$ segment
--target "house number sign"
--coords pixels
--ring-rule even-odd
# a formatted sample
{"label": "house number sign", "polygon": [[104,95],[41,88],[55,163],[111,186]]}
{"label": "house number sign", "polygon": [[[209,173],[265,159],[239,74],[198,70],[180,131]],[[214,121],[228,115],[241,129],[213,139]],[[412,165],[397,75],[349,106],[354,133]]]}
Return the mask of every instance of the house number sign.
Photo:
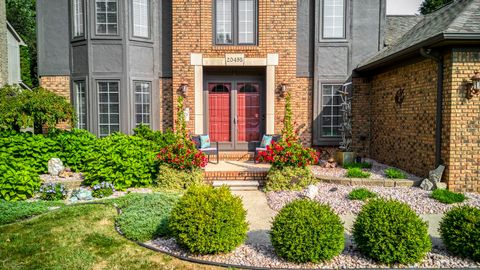
{"label": "house number sign", "polygon": [[226,65],[229,66],[243,66],[245,61],[245,55],[243,54],[226,54],[225,57]]}

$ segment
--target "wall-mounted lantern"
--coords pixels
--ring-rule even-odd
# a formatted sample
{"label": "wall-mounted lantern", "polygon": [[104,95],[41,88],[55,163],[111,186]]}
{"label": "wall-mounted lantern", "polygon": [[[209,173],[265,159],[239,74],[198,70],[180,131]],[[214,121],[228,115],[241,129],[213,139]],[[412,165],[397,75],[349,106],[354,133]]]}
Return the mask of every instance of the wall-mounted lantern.
{"label": "wall-mounted lantern", "polygon": [[282,82],[280,86],[280,93],[282,97],[286,97],[284,96],[286,95],[288,90],[287,87],[288,89],[288,84],[286,82]]}
{"label": "wall-mounted lantern", "polygon": [[183,95],[186,96],[186,95],[188,91],[188,85],[189,85],[187,81],[185,81],[181,83],[180,89]]}
{"label": "wall-mounted lantern", "polygon": [[468,83],[467,85],[467,89],[466,98],[469,99],[473,98],[473,96],[478,95],[480,92],[480,73],[479,71],[475,71],[475,74],[471,78],[472,83]]}

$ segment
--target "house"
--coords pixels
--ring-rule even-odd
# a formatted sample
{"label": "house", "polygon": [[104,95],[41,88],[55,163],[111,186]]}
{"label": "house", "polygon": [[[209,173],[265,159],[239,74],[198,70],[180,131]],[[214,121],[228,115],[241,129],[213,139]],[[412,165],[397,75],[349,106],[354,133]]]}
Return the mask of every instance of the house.
{"label": "house", "polygon": [[435,12],[424,17],[400,38],[372,58],[362,63],[355,71],[353,82],[352,114],[353,142],[355,150],[363,155],[419,175],[426,177],[429,171],[441,164],[446,166],[444,178],[451,190],[480,192],[480,96],[474,92],[474,81],[480,79],[480,56],[480,0],[457,0]]}
{"label": "house", "polygon": [[222,150],[242,151],[251,150],[264,134],[276,134],[281,132],[286,91],[292,95],[294,117],[304,144],[320,146],[338,145],[340,138],[340,99],[337,90],[351,78],[352,70],[362,62],[378,53],[384,46],[384,35],[386,24],[386,0],[286,0],[282,1],[240,0],[37,0],[38,40],[38,69],[41,85],[72,100],[79,117],[77,127],[87,129],[101,137],[117,131],[129,133],[139,124],[146,124],[155,129],[163,130],[173,126],[177,115],[177,96],[185,96],[188,129],[195,134],[210,134],[212,141],[219,141]]}
{"label": "house", "polygon": [[4,0],[0,0],[0,87],[4,86],[3,85],[7,84],[8,76],[8,48],[7,35],[8,29],[7,31],[6,12],[5,2]]}

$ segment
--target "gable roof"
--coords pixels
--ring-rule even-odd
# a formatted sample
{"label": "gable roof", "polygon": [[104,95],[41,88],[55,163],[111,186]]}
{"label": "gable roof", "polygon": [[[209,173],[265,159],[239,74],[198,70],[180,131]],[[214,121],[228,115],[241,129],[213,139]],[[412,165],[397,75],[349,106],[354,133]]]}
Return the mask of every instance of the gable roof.
{"label": "gable roof", "polygon": [[359,65],[357,69],[359,71],[372,69],[394,59],[419,50],[420,48],[433,45],[440,42],[448,40],[475,40],[480,41],[480,0],[457,0],[430,14],[426,15],[412,28],[393,45],[381,51],[374,57]]}
{"label": "gable roof", "polygon": [[386,20],[385,46],[389,47],[395,44],[400,38],[417,24],[423,17],[419,15],[387,15]]}
{"label": "gable roof", "polygon": [[23,40],[13,27],[7,20],[7,28],[11,34],[16,38],[19,43],[20,46],[26,46],[25,42]]}

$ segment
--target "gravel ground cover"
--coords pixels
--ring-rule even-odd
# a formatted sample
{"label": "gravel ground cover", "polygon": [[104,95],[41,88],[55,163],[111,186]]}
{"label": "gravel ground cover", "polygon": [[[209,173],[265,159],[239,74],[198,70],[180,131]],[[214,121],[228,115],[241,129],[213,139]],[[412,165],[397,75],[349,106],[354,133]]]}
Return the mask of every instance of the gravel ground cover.
{"label": "gravel ground cover", "polygon": [[[288,262],[276,256],[273,247],[269,244],[246,244],[242,245],[230,253],[221,255],[204,255],[202,256],[190,254],[177,245],[174,239],[162,238],[146,243],[163,251],[177,255],[208,261],[223,263],[234,265],[240,265],[254,267],[266,267],[274,269],[282,268],[313,269],[343,269],[348,268],[352,269],[365,268],[389,268],[389,266],[378,264],[362,255],[352,246],[346,247],[343,253],[328,262],[316,264],[296,264]],[[432,249],[421,263],[413,265],[394,265],[393,268],[479,268],[480,264],[470,260],[451,256],[448,252],[442,249]]]}
{"label": "gravel ground cover", "polygon": [[[464,203],[448,205],[439,202],[429,197],[432,192],[415,187],[410,188],[394,187],[364,187],[378,194],[379,197],[398,200],[406,203],[411,206],[414,211],[418,214],[442,214],[457,205],[468,205],[480,208],[480,194],[470,193],[465,194],[468,199]],[[326,183],[318,183],[317,185],[319,192],[315,199],[316,201],[330,205],[336,213],[341,215],[346,214],[357,214],[365,202],[359,201],[352,201],[347,198],[349,193],[359,186],[345,186]],[[304,197],[304,192],[300,191],[282,191],[278,192],[267,192],[267,198],[268,204],[273,210],[278,211],[291,201]]]}

